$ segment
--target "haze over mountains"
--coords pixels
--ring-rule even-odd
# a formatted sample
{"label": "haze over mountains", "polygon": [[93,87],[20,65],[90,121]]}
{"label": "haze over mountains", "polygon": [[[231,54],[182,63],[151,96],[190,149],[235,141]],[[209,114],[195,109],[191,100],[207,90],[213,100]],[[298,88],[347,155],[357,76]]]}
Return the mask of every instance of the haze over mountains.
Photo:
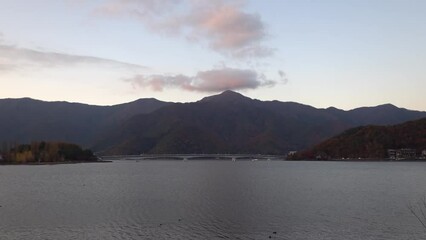
{"label": "haze over mountains", "polygon": [[176,153],[256,153],[283,154],[293,150],[301,150],[318,143],[347,129],[353,127],[371,124],[378,125],[391,125],[426,117],[426,112],[413,111],[396,107],[390,104],[373,107],[365,107],[347,111],[334,108],[320,109],[294,102],[262,101],[251,99],[230,90],[218,95],[207,97],[197,102],[189,103],[174,103],[162,102],[155,99],[142,99],[129,103],[111,106],[93,106],[84,104],[61,102],[46,102],[30,99],[0,99],[0,141],[18,142],[22,143],[37,140],[56,140],[77,143],[104,154]]}
{"label": "haze over mountains", "polygon": [[77,103],[59,102],[47,102],[26,98],[21,99],[4,99],[0,100],[0,141],[7,141],[24,143],[36,140],[56,141],[57,140],[71,142],[81,144],[87,147],[91,146],[101,132],[117,127],[123,121],[135,115],[150,112],[162,107],[171,104],[153,99],[141,99],[129,103],[111,106],[96,106]]}

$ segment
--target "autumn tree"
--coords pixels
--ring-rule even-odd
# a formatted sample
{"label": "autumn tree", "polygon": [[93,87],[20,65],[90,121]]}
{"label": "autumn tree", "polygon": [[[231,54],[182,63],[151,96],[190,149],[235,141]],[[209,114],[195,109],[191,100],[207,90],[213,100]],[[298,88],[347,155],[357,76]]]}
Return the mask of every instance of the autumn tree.
{"label": "autumn tree", "polygon": [[58,142],[35,142],[35,141],[30,144],[24,144],[20,145],[16,144],[14,147],[7,151],[3,152],[3,159],[7,162],[23,163],[34,162],[47,162],[70,161],[88,161],[96,159],[93,154],[90,150],[84,150],[79,146],[74,144]]}

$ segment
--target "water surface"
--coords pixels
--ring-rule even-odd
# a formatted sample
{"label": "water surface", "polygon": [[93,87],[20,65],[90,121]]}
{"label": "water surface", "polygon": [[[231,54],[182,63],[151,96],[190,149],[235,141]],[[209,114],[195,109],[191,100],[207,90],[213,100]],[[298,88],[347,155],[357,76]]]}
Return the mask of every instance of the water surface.
{"label": "water surface", "polygon": [[426,232],[408,210],[407,205],[420,199],[426,192],[426,163],[416,162],[299,162],[265,161],[250,162],[212,161],[117,161],[112,163],[39,166],[0,166],[0,229],[1,239],[178,239],[270,239],[328,239],[376,239],[426,239]]}

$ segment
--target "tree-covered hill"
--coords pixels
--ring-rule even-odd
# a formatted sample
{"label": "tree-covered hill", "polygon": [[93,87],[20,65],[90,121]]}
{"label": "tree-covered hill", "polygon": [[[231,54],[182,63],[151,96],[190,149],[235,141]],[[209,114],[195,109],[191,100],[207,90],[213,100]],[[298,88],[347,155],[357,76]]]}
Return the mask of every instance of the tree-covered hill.
{"label": "tree-covered hill", "polygon": [[99,106],[76,103],[62,102],[48,102],[36,100],[28,98],[20,99],[0,99],[0,143],[5,142],[9,142],[28,143],[32,141],[57,141],[72,142],[89,148],[97,139],[101,138],[104,132],[117,127],[124,121],[138,114],[151,112],[173,103],[162,102],[155,99],[140,99],[133,102],[111,106]]}
{"label": "tree-covered hill", "polygon": [[94,161],[98,158],[93,154],[91,150],[87,149],[83,149],[79,146],[75,144],[66,143],[60,142],[43,142],[33,142],[30,144],[26,144],[16,145],[6,150],[2,150],[1,154],[3,163],[16,163],[20,164],[29,163],[42,163],[57,162],[90,161]]}
{"label": "tree-covered hill", "polygon": [[318,143],[349,128],[366,124],[393,124],[426,116],[425,112],[412,111],[388,105],[346,111],[333,108],[325,109],[319,109],[298,103],[273,101],[261,101],[249,98],[230,90],[218,95],[207,97],[197,102],[170,105],[148,114],[137,115],[124,122],[121,126],[106,133],[104,138],[97,143],[94,149],[105,154],[175,153],[229,153],[284,154],[293,150],[301,150]]}
{"label": "tree-covered hill", "polygon": [[407,148],[416,150],[417,155],[420,155],[423,150],[426,150],[426,117],[415,121],[411,121],[401,124],[390,126],[368,126],[352,128],[313,147],[296,155],[295,158],[302,159],[315,159],[316,157],[332,159],[351,158],[381,158],[379,159],[387,158],[387,149],[400,149]]}

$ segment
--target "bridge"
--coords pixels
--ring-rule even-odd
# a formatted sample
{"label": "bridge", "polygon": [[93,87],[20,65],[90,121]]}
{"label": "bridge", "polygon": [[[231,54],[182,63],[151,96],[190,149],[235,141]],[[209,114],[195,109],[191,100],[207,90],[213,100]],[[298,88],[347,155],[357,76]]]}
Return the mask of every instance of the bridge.
{"label": "bridge", "polygon": [[139,155],[128,155],[106,156],[102,157],[103,160],[133,160],[137,161],[142,160],[180,160],[184,161],[193,160],[222,160],[237,161],[241,161],[246,160],[244,161],[273,160],[285,160],[285,156],[279,155],[271,155],[249,154],[143,154]]}

